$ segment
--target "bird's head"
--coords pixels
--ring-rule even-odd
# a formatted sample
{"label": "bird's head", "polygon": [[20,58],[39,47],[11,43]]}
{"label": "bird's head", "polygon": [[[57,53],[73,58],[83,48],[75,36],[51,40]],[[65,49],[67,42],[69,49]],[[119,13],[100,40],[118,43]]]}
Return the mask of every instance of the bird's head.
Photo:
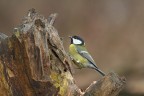
{"label": "bird's head", "polygon": [[80,45],[85,45],[85,43],[83,39],[81,37],[77,36],[69,36],[71,39],[71,44]]}

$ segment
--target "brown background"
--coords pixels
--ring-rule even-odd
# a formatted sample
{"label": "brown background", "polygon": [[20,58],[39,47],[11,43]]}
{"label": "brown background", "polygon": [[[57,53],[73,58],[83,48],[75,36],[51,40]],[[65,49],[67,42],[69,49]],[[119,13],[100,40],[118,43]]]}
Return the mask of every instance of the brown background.
{"label": "brown background", "polygon": [[[98,66],[106,73],[112,71],[116,71],[121,76],[126,76],[127,80],[127,85],[123,91],[120,96],[144,96],[144,42],[144,0],[0,0],[0,32],[3,32],[8,35],[11,35],[13,31],[13,28],[20,24],[22,19],[26,14],[29,9],[34,8],[40,13],[44,15],[47,18],[50,13],[55,13],[55,12],[59,14],[55,24],[55,26],[59,32],[60,36],[63,37],[65,48],[68,52],[69,39],[68,36],[73,35],[78,35],[84,38],[87,48],[97,63]],[[88,69],[84,69],[80,70],[76,69],[74,74],[76,81],[80,88],[84,89],[94,80],[98,80],[102,77],[98,73],[93,70]]]}

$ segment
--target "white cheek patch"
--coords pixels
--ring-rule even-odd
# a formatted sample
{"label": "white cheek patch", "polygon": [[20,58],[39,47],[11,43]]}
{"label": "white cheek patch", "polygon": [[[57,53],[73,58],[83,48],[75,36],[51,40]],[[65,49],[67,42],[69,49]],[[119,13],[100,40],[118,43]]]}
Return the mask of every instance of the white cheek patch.
{"label": "white cheek patch", "polygon": [[81,41],[77,39],[74,39],[73,37],[73,43],[76,44],[82,44],[82,41]]}

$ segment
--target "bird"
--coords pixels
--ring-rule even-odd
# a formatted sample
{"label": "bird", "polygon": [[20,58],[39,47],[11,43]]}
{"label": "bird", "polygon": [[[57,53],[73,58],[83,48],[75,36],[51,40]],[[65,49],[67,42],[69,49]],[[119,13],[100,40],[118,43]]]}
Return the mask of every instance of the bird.
{"label": "bird", "polygon": [[70,57],[74,63],[79,69],[84,68],[89,68],[94,69],[98,72],[103,76],[105,76],[105,73],[98,68],[95,62],[92,57],[87,50],[85,46],[85,43],[83,39],[79,36],[73,35],[75,36],[69,36],[71,41],[70,42],[69,49],[69,53]]}

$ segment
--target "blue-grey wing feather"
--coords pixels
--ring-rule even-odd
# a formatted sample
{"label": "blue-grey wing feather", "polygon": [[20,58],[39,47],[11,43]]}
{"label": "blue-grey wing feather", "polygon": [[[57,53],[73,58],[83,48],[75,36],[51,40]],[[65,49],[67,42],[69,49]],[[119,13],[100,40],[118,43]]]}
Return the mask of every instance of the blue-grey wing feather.
{"label": "blue-grey wing feather", "polygon": [[91,64],[94,66],[90,68],[93,68],[97,71],[103,76],[105,76],[105,73],[103,72],[97,67],[95,62],[91,56],[87,51],[86,48],[78,47],[77,48],[77,52],[82,56],[87,59],[90,63]]}
{"label": "blue-grey wing feather", "polygon": [[87,59],[90,63],[94,64],[95,68],[96,67],[96,63],[95,62],[91,56],[84,47],[83,51],[82,49],[78,47],[77,50],[80,55]]}

